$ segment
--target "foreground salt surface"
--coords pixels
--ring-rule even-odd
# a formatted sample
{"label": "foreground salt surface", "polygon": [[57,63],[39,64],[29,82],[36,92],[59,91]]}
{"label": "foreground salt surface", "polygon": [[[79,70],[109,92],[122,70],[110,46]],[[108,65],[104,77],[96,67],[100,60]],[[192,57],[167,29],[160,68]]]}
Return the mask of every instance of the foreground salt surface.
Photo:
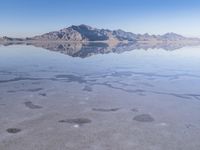
{"label": "foreground salt surface", "polygon": [[170,52],[162,50],[138,50],[118,55],[114,54],[94,56],[86,59],[73,58],[57,53],[53,53],[42,49],[22,46],[13,46],[9,47],[0,47],[0,150],[96,150],[166,150],[199,150],[200,128],[200,72],[199,68],[200,64],[200,48],[186,48]]}

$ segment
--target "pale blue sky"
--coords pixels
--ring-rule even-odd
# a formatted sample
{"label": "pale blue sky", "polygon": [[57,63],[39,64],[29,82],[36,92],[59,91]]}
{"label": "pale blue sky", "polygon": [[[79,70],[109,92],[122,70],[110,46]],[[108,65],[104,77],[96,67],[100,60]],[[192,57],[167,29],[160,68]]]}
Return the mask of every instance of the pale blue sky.
{"label": "pale blue sky", "polygon": [[188,36],[193,36],[200,37],[200,0],[0,0],[0,36],[6,35],[7,36],[23,37],[30,36],[60,29],[72,25],[87,24],[99,28],[120,29],[137,33],[163,34],[167,32],[174,32]]}

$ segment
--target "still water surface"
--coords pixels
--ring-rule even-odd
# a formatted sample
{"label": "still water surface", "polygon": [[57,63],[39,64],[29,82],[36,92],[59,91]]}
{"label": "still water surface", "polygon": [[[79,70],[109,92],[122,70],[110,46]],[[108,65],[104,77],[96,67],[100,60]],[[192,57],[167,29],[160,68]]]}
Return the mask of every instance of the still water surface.
{"label": "still water surface", "polygon": [[75,48],[66,53],[61,47],[44,49],[39,47],[16,45],[11,46],[0,46],[0,149],[5,150],[53,150],[57,149],[62,150],[76,150],[80,149],[87,150],[130,150],[134,149],[139,150],[198,150],[200,146],[199,140],[200,138],[200,47],[187,47],[171,50],[159,48],[149,49],[129,49],[127,52],[125,47],[119,51],[114,50],[108,52],[98,47],[93,51],[94,47],[86,47],[84,50],[80,51]]}

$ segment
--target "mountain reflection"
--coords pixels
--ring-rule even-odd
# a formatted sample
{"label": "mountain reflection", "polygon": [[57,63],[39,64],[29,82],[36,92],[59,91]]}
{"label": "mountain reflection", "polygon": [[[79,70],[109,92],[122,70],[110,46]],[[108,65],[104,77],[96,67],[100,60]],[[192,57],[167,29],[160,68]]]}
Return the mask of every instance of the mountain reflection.
{"label": "mountain reflection", "polygon": [[99,54],[119,53],[123,53],[123,52],[141,49],[145,50],[152,49],[163,49],[169,51],[177,50],[186,46],[188,46],[188,44],[178,43],[155,43],[157,44],[149,43],[137,43],[131,42],[125,43],[111,44],[100,42],[90,42],[86,43],[74,42],[48,42],[38,42],[24,43],[20,42],[16,43],[17,42],[13,43],[6,43],[2,44],[5,46],[14,45],[22,45],[20,44],[31,45],[37,47],[43,48],[48,50],[62,53],[73,57],[77,57],[84,58]]}

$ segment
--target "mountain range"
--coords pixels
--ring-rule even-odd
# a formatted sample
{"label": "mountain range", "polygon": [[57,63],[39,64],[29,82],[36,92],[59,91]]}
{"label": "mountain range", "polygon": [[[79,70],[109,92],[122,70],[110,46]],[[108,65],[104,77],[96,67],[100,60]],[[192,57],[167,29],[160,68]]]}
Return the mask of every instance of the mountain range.
{"label": "mountain range", "polygon": [[150,35],[146,33],[147,34],[136,34],[129,32],[124,31],[119,29],[120,30],[99,29],[86,25],[81,25],[77,26],[73,25],[69,27],[59,30],[32,37],[22,38],[16,38],[4,37],[0,38],[0,43],[11,42],[105,42],[112,43],[125,42],[129,42],[156,43],[161,43],[165,42],[170,43],[179,42],[183,43],[200,42],[200,39],[196,38],[188,38],[181,35],[179,35],[175,33],[167,33],[163,35]]}

